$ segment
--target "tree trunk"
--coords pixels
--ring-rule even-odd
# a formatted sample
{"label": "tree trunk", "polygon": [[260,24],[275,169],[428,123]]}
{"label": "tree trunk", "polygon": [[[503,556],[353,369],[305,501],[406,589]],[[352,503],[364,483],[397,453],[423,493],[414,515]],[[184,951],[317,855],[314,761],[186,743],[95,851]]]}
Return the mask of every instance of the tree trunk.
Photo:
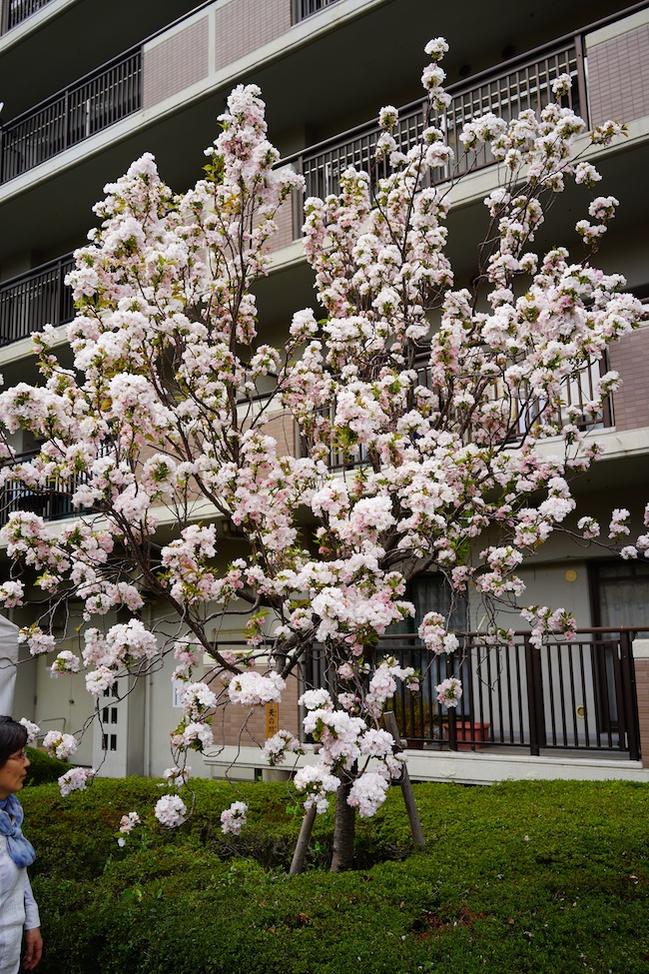
{"label": "tree trunk", "polygon": [[337,872],[352,868],[353,864],[355,832],[356,810],[347,804],[347,798],[351,789],[353,778],[342,783],[336,794],[336,804],[332,862],[331,863],[331,872]]}
{"label": "tree trunk", "polygon": [[316,807],[314,804],[305,814],[302,823],[298,839],[292,860],[289,872],[290,875],[296,875],[302,872],[315,819],[316,813]]}

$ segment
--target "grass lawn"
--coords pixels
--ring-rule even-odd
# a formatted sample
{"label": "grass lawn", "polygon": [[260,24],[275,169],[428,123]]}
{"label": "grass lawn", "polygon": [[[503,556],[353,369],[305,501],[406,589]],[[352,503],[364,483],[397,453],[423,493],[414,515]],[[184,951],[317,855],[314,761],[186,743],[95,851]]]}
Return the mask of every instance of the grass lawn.
{"label": "grass lawn", "polygon": [[[518,782],[483,788],[428,784],[414,787],[428,844],[424,853],[412,854],[406,814],[397,788],[375,819],[359,823],[358,870],[333,876],[323,869],[331,845],[331,816],[318,819],[308,870],[293,880],[285,872],[300,821],[294,795],[286,785],[230,785],[195,781],[196,809],[192,820],[178,832],[163,831],[152,819],[151,806],[161,792],[153,781],[97,781],[87,792],[61,799],[54,784],[25,790],[25,829],[40,856],[31,873],[41,908],[47,952],[41,974],[124,974],[132,972],[179,974],[405,974],[422,971],[564,974],[583,971],[649,973],[649,787],[630,783]],[[249,825],[240,838],[224,837],[219,832],[219,812],[237,798],[250,803]],[[147,820],[121,851],[114,835],[121,813],[136,810]]]}

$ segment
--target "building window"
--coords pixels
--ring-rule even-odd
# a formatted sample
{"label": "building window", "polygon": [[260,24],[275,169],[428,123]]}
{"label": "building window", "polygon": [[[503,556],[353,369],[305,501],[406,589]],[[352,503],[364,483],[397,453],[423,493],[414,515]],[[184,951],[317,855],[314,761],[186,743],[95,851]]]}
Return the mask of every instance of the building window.
{"label": "building window", "polygon": [[637,561],[624,561],[620,560],[591,563],[590,572],[593,625],[612,628],[623,627],[635,627],[639,633],[649,633],[649,563]]}
{"label": "building window", "polygon": [[[590,562],[589,573],[593,626],[614,629],[631,627],[640,635],[649,635],[649,565],[645,562],[616,560]],[[613,733],[619,730],[617,659],[618,654],[616,633],[595,635],[596,644],[593,648],[593,671],[595,675],[596,710],[595,718],[599,733]]]}
{"label": "building window", "polygon": [[440,573],[426,573],[415,578],[408,584],[404,600],[412,602],[415,608],[415,616],[392,625],[389,630],[390,634],[407,633],[415,633],[424,615],[432,610],[444,615],[449,631],[464,632],[467,626],[467,603],[465,594],[452,591],[445,577]]}

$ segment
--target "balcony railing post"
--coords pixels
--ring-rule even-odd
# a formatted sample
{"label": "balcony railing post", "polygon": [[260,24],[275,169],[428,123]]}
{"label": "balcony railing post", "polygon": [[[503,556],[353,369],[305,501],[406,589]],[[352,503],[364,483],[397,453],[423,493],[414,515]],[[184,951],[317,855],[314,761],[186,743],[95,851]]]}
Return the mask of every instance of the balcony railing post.
{"label": "balcony railing post", "polygon": [[67,257],[59,260],[57,277],[58,295],[58,304],[57,302],[58,316],[57,325],[64,323],[67,319],[65,307],[66,301],[66,287],[64,282],[65,274],[64,266],[68,259]]}
{"label": "balcony railing post", "polygon": [[624,631],[620,633],[620,666],[622,686],[621,692],[624,714],[624,720],[630,760],[640,760],[640,743],[637,701],[637,693],[635,681],[635,671],[633,658],[631,632]]}
{"label": "balcony railing post", "polygon": [[69,126],[70,128],[69,105],[69,89],[66,89],[64,97],[63,116],[63,147],[65,150],[68,146],[70,139]]}
{"label": "balcony railing post", "polygon": [[[455,707],[447,707],[448,731],[449,750],[458,751],[457,736],[457,716]],[[453,675],[452,660],[447,656],[446,661],[446,674],[447,678]]]}
{"label": "balcony railing post", "polygon": [[579,113],[586,123],[590,127],[590,115],[588,103],[588,95],[586,81],[585,63],[583,39],[583,35],[577,34],[574,40],[576,56],[577,72],[577,90],[579,102]]}
{"label": "balcony railing post", "polygon": [[[292,211],[292,238],[294,241],[300,239],[303,221],[305,192],[302,190],[296,190],[291,193]],[[301,155],[295,160],[294,167],[297,173],[303,173],[303,156]]]}
{"label": "balcony railing post", "polygon": [[545,745],[545,731],[541,660],[539,650],[532,645],[529,634],[525,634],[524,638],[528,712],[530,736],[530,755],[539,756],[541,747]]}
{"label": "balcony railing post", "polygon": [[[602,417],[604,428],[610,428],[615,425],[614,416],[613,395],[610,391],[604,398],[602,404]],[[600,377],[606,374],[609,370],[609,366],[608,353],[605,353],[603,357],[599,360],[599,373]]]}

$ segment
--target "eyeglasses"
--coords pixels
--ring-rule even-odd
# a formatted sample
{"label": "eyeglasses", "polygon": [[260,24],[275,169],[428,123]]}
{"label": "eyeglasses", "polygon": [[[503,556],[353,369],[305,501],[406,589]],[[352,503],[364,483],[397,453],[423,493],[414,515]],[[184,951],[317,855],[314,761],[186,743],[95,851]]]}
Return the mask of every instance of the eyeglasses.
{"label": "eyeglasses", "polygon": [[14,753],[15,754],[10,755],[8,760],[12,760],[16,761],[25,762],[27,759],[27,755],[25,749],[21,749],[21,750]]}

